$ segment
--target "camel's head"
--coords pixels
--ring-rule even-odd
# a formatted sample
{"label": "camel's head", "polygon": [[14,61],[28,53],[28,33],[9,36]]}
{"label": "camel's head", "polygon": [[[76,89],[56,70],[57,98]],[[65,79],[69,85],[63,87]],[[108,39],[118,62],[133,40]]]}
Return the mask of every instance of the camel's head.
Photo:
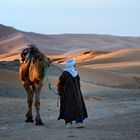
{"label": "camel's head", "polygon": [[33,61],[35,64],[36,60],[39,60],[40,63],[44,63],[44,59],[45,61],[45,63],[48,68],[52,62],[52,60],[48,57],[46,56],[41,52],[39,50],[36,46],[35,44],[28,44],[28,47],[23,50],[21,54],[22,61],[25,62],[23,61],[27,62],[27,61],[32,59],[33,57]]}
{"label": "camel's head", "polygon": [[21,53],[21,60],[22,62],[26,61],[26,62],[30,59],[31,59],[32,56],[37,56],[38,53],[39,55],[39,50],[36,46],[35,44],[28,44],[28,47],[24,49],[23,50]]}

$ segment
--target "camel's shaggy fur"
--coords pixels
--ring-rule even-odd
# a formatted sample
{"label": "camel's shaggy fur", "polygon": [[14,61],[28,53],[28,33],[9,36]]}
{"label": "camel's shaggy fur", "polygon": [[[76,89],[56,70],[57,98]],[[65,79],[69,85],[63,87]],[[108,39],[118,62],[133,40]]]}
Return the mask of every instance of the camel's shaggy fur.
{"label": "camel's shaggy fur", "polygon": [[41,119],[40,114],[40,92],[43,84],[43,80],[45,75],[45,69],[50,66],[51,60],[42,53],[35,47],[33,45],[29,45],[31,46],[27,48],[21,53],[21,57],[22,61],[20,65],[20,71],[19,69],[20,78],[21,82],[22,80],[22,85],[23,85],[27,93],[28,113],[27,111],[26,117],[28,118],[24,121],[27,122],[33,122],[32,110],[33,98],[34,92],[35,94],[35,100],[34,104],[36,109],[36,115],[35,122],[36,120],[36,125],[44,125]]}

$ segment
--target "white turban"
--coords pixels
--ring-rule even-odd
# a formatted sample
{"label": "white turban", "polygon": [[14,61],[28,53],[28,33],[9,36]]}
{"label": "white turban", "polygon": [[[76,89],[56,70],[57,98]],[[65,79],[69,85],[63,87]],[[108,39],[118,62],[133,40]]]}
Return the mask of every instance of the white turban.
{"label": "white turban", "polygon": [[74,66],[76,62],[75,63],[75,59],[67,59],[66,61],[66,65],[67,67]]}
{"label": "white turban", "polygon": [[79,74],[78,73],[75,68],[74,66],[76,62],[75,59],[68,59],[67,58],[66,63],[64,71],[66,71],[70,73],[73,77],[75,77]]}

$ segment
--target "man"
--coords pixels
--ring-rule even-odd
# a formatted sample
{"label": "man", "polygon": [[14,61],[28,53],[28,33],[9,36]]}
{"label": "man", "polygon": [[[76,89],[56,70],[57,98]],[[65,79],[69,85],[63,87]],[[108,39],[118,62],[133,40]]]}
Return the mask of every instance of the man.
{"label": "man", "polygon": [[76,122],[75,127],[78,128],[82,128],[84,127],[83,120],[88,117],[86,108],[83,97],[81,92],[80,83],[80,78],[78,73],[76,69],[75,68],[75,60],[73,59],[69,59],[65,61],[67,62],[66,63],[65,68],[60,77],[57,85],[57,91],[60,97],[60,112],[58,120],[60,119],[64,119],[66,124],[66,128],[70,128],[73,127],[72,121],[74,121]]}

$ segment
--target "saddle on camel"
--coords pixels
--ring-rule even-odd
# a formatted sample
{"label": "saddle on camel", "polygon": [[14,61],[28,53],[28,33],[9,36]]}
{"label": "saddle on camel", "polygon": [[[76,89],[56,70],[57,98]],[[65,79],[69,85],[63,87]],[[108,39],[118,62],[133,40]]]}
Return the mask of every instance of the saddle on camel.
{"label": "saddle on camel", "polygon": [[27,93],[27,97],[28,109],[26,116],[26,118],[25,122],[29,123],[30,122],[34,122],[33,119],[32,111],[33,97],[34,93],[35,95],[35,101],[34,103],[36,111],[36,117],[35,119],[36,123],[34,124],[39,125],[44,125],[41,119],[40,114],[40,92],[42,88],[43,84],[43,80],[45,76],[45,69],[46,69],[50,66],[51,62],[52,61],[41,52],[39,50],[35,45],[31,44],[21,52],[21,62],[19,71],[20,77],[20,79]]}

